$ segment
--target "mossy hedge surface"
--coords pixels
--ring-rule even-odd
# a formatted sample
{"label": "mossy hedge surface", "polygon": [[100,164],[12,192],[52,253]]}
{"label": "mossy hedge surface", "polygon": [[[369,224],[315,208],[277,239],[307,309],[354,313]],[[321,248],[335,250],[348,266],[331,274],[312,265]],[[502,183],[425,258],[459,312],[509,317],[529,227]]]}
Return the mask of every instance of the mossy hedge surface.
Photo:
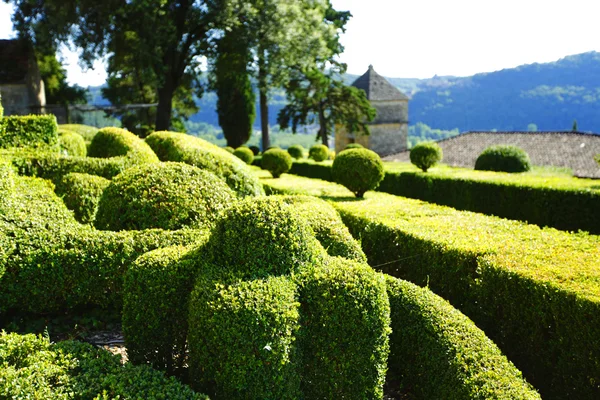
{"label": "mossy hedge surface", "polygon": [[242,161],[225,150],[203,140],[186,134],[162,131],[153,133],[146,138],[146,142],[156,153],[161,161],[168,161],[183,162],[212,172],[223,179],[232,190],[241,196],[257,196],[265,194],[258,179],[250,171],[248,166]]}
{"label": "mossy hedge surface", "polygon": [[263,180],[269,192],[298,194],[304,186],[309,192],[339,198],[334,204],[353,235],[359,239],[371,265],[387,273],[430,287],[468,315],[493,339],[536,387],[548,398],[564,398],[568,396],[584,399],[595,399],[600,393],[600,340],[600,238],[594,235],[574,234],[478,214],[379,193],[368,193],[364,201],[347,201],[346,189],[327,182],[288,176],[279,180]]}
{"label": "mossy hedge surface", "polygon": [[1,119],[3,128],[4,129],[0,129],[0,148],[25,147],[41,147],[57,149],[58,139],[58,127],[55,115],[30,115],[28,116],[8,116]]}
{"label": "mossy hedge surface", "polygon": [[95,348],[88,344],[74,341],[66,341],[54,344],[47,339],[39,336],[0,332],[0,397],[15,399],[102,399],[131,398],[156,399],[204,399],[209,400],[207,396],[194,392],[188,387],[171,378],[166,377],[162,372],[153,370],[147,366],[135,366],[129,363],[122,365],[119,357],[104,350]]}
{"label": "mossy hedge surface", "polygon": [[62,178],[56,185],[55,192],[61,197],[68,209],[72,210],[77,221],[84,224],[89,224],[93,223],[97,212],[100,199],[105,188],[110,184],[110,180],[98,176],[79,173],[69,173]]}

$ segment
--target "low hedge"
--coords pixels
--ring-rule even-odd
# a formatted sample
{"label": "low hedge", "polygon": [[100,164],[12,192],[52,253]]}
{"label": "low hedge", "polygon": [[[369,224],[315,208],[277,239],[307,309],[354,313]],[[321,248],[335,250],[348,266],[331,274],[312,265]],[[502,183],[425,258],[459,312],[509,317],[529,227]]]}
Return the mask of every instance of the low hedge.
{"label": "low hedge", "polygon": [[60,153],[67,156],[85,157],[87,153],[87,149],[86,144],[82,136],[74,132],[69,131],[65,130],[59,130],[59,139]]}
{"label": "low hedge", "polygon": [[218,217],[237,198],[234,193],[224,182],[211,172],[182,163],[162,162],[136,166],[125,171],[113,179],[103,193],[98,205],[98,210],[94,224],[97,229],[118,231],[123,230],[136,230],[157,228],[169,230],[174,230],[186,227],[209,229]]}
{"label": "low hedge", "polygon": [[146,138],[146,142],[155,152],[161,161],[168,161],[183,162],[212,172],[223,179],[232,190],[241,196],[257,196],[265,194],[258,179],[250,171],[249,167],[242,161],[225,150],[201,139],[185,134],[173,132],[155,132]]}
{"label": "low hedge", "polygon": [[2,118],[4,129],[0,130],[0,148],[25,147],[46,147],[55,148],[58,143],[58,128],[55,115],[31,115],[27,116],[9,116]]}
{"label": "low hedge", "polygon": [[390,353],[387,377],[388,381],[401,382],[402,386],[409,388],[414,398],[429,399],[439,399],[446,398],[470,400],[475,399],[540,399],[539,394],[526,382],[521,373],[501,352],[495,344],[467,317],[428,289],[385,275],[390,304],[392,333],[390,337]]}
{"label": "low hedge", "polygon": [[378,193],[369,193],[364,201],[346,201],[343,188],[331,183],[288,176],[282,180],[263,180],[275,191],[297,193],[302,185],[319,186],[331,196],[341,197],[333,203],[353,235],[359,239],[371,265],[387,273],[430,287],[472,318],[499,346],[546,398],[563,398],[594,399],[600,395],[600,342],[600,237],[584,234],[573,234],[450,208]]}
{"label": "low hedge", "polygon": [[88,150],[88,156],[98,158],[126,157],[131,159],[135,159],[137,164],[158,162],[159,159],[147,143],[129,131],[119,128],[110,127],[101,129],[94,135]]}
{"label": "low hedge", "polygon": [[61,197],[68,209],[72,210],[77,221],[84,224],[89,224],[93,223],[97,212],[100,199],[105,188],[110,184],[110,180],[98,176],[79,173],[69,173],[62,178],[56,185],[55,192]]}
{"label": "low hedge", "polygon": [[61,124],[57,126],[61,129],[74,132],[82,136],[87,144],[90,144],[93,138],[100,129],[95,127],[81,124]]}
{"label": "low hedge", "polygon": [[22,335],[0,332],[0,398],[69,399],[104,399],[127,398],[162,399],[204,399],[209,400],[207,396],[197,393],[174,379],[166,377],[163,373],[153,370],[147,366],[134,366],[130,364],[122,364],[119,356],[113,355],[102,349],[95,348],[88,344],[74,341],[66,341],[53,344],[46,338],[33,335]]}

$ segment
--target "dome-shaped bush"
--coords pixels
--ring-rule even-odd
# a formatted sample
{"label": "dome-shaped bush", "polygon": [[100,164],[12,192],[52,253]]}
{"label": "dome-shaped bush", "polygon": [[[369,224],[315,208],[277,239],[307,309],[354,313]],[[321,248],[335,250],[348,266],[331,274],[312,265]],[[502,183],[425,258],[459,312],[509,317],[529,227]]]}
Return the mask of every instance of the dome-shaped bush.
{"label": "dome-shaped bush", "polygon": [[104,191],[99,204],[95,222],[95,226],[99,229],[119,231],[120,230],[138,230],[154,228],[173,230],[188,226],[199,228],[213,226],[216,217],[235,201],[236,196],[224,182],[212,173],[186,164],[169,162],[143,165],[129,169],[118,175]]}
{"label": "dome-shaped bush", "polygon": [[159,162],[158,158],[151,148],[141,139],[129,131],[120,128],[110,127],[99,130],[93,138],[88,149],[88,157],[107,158],[123,156],[133,160],[138,164],[153,162]]}
{"label": "dome-shaped bush", "polygon": [[486,148],[478,157],[475,164],[475,170],[483,170],[505,172],[515,173],[528,171],[532,168],[528,154],[522,149],[518,147],[509,145],[498,145]]}
{"label": "dome-shaped bush", "polygon": [[61,130],[57,133],[59,133],[59,143],[60,149],[62,154],[69,156],[76,157],[85,157],[87,153],[87,149],[85,141],[83,137],[77,133],[66,130]]}
{"label": "dome-shaped bush", "polygon": [[437,143],[431,142],[417,143],[410,151],[410,162],[425,172],[430,168],[442,160],[443,154],[441,147]]}
{"label": "dome-shaped bush", "polygon": [[226,146],[222,148],[232,154],[234,153],[235,149],[233,147],[229,146]]}
{"label": "dome-shaped bush", "polygon": [[80,173],[70,173],[63,176],[61,180],[56,184],[55,191],[63,200],[67,208],[74,211],[74,215],[77,220],[82,223],[92,223],[95,217],[100,199],[105,188],[109,186],[110,180],[98,176]]}
{"label": "dome-shaped bush", "polygon": [[329,150],[327,146],[321,144],[317,144],[312,146],[309,151],[309,158],[312,158],[314,161],[319,162],[326,160],[329,158]]}
{"label": "dome-shaped bush", "polygon": [[287,150],[291,157],[295,159],[300,159],[304,158],[304,147],[298,144],[294,145],[290,146]]}
{"label": "dome-shaped bush", "polygon": [[257,146],[251,145],[253,146],[249,146],[249,149],[253,152],[254,156],[259,155],[260,153],[260,148]]}
{"label": "dome-shaped bush", "polygon": [[341,184],[350,190],[358,197],[362,197],[366,191],[375,189],[383,179],[385,173],[382,162],[378,154],[368,149],[351,149],[340,152],[335,159],[332,166],[332,174],[334,181]]}
{"label": "dome-shaped bush", "polygon": [[262,168],[270,172],[274,178],[278,178],[284,173],[290,170],[293,162],[291,156],[285,151],[281,149],[271,149],[263,153],[262,160]]}
{"label": "dome-shaped bush", "polygon": [[358,143],[349,143],[345,148],[345,150],[352,149],[358,149],[363,148],[365,147]]}
{"label": "dome-shaped bush", "polygon": [[252,151],[247,147],[240,147],[235,150],[233,154],[249,165],[251,165],[254,159],[254,155]]}

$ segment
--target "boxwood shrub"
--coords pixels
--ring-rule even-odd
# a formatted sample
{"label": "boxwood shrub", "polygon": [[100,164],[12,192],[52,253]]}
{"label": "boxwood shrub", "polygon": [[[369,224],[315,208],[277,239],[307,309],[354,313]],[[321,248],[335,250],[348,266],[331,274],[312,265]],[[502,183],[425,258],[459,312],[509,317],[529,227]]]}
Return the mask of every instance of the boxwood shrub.
{"label": "boxwood shrub", "polygon": [[85,157],[87,153],[87,148],[84,140],[82,136],[76,133],[70,131],[64,130],[59,130],[59,139],[60,153],[67,156]]}
{"label": "boxwood shrub", "polygon": [[74,132],[80,135],[85,139],[86,145],[90,144],[92,140],[95,135],[100,129],[95,127],[79,124],[60,124],[58,127],[65,130]]}
{"label": "boxwood shrub", "polygon": [[327,160],[329,157],[329,148],[326,146],[321,144],[317,144],[312,146],[309,150],[309,158],[313,159],[315,162],[319,162]]}
{"label": "boxwood shrub", "polygon": [[441,161],[443,157],[443,153],[441,147],[437,143],[433,142],[423,142],[415,145],[410,151],[410,160],[412,164],[413,164],[425,172],[430,168],[434,166]]}
{"label": "boxwood shrub", "polygon": [[75,219],[81,223],[88,224],[93,223],[97,212],[100,199],[105,188],[110,184],[110,180],[98,176],[79,173],[69,173],[62,178],[56,185],[55,191],[63,200],[68,209],[73,210]]}
{"label": "boxwood shrub", "polygon": [[221,148],[203,140],[186,134],[162,131],[154,133],[147,137],[146,141],[162,161],[168,161],[183,162],[212,172],[226,181],[227,185],[240,196],[257,196],[265,194],[258,179],[251,172],[248,166],[239,159]]}
{"label": "boxwood shrub", "polygon": [[376,188],[384,177],[385,173],[383,168],[383,164],[378,154],[368,149],[350,149],[342,152],[334,159],[332,166],[332,176],[335,181],[346,187],[358,197],[362,198],[365,192]]}
{"label": "boxwood shrub", "polygon": [[10,116],[2,118],[4,128],[0,133],[0,148],[23,147],[44,147],[55,148],[58,143],[58,128],[55,115],[31,115],[27,116]]}
{"label": "boxwood shrub", "polygon": [[234,193],[224,182],[211,172],[184,163],[160,162],[133,167],[114,178],[104,191],[98,205],[98,210],[94,224],[98,229],[115,231],[158,228],[169,230],[175,230],[185,227],[210,228],[221,213],[237,198]]}
{"label": "boxwood shrub", "polygon": [[274,178],[278,178],[284,173],[289,171],[293,163],[292,157],[290,156],[288,152],[278,148],[273,148],[263,153],[261,163],[261,168],[266,170],[270,172]]}
{"label": "boxwood shrub", "polygon": [[254,155],[252,151],[248,147],[242,146],[243,147],[238,147],[233,153],[235,156],[239,158],[246,163],[246,164],[251,165],[254,159]]}
{"label": "boxwood shrub", "polygon": [[291,145],[287,150],[287,151],[290,155],[292,157],[295,159],[300,159],[304,158],[304,154],[305,150],[304,147],[298,144],[294,144],[296,145]]}
{"label": "boxwood shrub", "polygon": [[120,128],[110,127],[101,129],[94,135],[88,150],[88,156],[98,158],[125,157],[131,158],[136,160],[136,164],[159,162],[158,158],[151,148],[141,139],[129,131]]}
{"label": "boxwood shrub", "polygon": [[478,157],[474,166],[475,170],[499,171],[512,173],[525,172],[531,170],[531,163],[528,154],[522,149],[516,146],[506,145],[498,145],[486,148]]}

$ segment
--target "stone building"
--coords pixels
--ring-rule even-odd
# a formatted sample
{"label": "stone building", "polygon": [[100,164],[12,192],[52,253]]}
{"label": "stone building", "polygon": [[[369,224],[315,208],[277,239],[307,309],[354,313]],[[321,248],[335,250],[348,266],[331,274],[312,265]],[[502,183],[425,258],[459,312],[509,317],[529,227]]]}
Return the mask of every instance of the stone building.
{"label": "stone building", "polygon": [[342,126],[336,126],[335,145],[336,152],[340,152],[350,143],[358,143],[382,156],[398,153],[407,149],[408,135],[408,97],[375,71],[372,64],[366,73],[357,79],[352,85],[365,91],[368,100],[377,111],[377,117],[369,124],[370,136],[349,134]]}
{"label": "stone building", "polygon": [[44,84],[41,78],[33,48],[27,41],[18,39],[14,40],[0,40],[0,92],[2,104],[4,108],[4,115],[18,115],[36,113],[42,113],[46,102]]}

